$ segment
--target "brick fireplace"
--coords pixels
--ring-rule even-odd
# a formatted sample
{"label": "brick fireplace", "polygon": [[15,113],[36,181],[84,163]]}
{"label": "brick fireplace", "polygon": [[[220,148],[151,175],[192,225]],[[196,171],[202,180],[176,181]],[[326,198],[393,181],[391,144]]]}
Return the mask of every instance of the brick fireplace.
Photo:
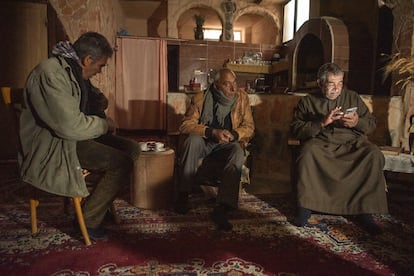
{"label": "brick fireplace", "polygon": [[344,23],[340,19],[332,17],[322,17],[308,20],[298,31],[295,35],[293,44],[292,59],[292,66],[290,82],[290,86],[293,91],[316,88],[316,75],[319,67],[326,62],[333,62],[339,65],[345,72],[349,72],[349,38],[347,28]]}
{"label": "brick fireplace", "polygon": [[291,48],[292,68],[290,76],[290,87],[295,91],[315,88],[315,81],[318,68],[324,63],[329,62],[337,63],[346,73],[346,83],[349,88],[363,94],[380,94],[379,88],[376,84],[381,76],[376,73],[378,51],[372,37],[368,35],[366,30],[363,25],[355,23],[351,21],[329,16],[324,16],[313,18],[304,23],[295,35]]}

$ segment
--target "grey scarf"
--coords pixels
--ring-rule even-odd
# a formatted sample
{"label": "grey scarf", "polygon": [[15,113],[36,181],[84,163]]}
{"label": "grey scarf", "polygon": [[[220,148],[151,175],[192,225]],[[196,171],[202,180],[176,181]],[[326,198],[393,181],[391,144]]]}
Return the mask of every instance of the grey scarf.
{"label": "grey scarf", "polygon": [[217,89],[213,85],[209,85],[211,86],[205,92],[203,108],[200,120],[200,122],[207,125],[211,125],[213,121],[214,117],[213,111],[216,110],[215,115],[221,127],[224,127],[224,122],[225,118],[231,111],[233,106],[237,99],[238,94],[232,99],[225,96],[223,92]]}
{"label": "grey scarf", "polygon": [[72,59],[79,63],[81,61],[80,60],[74,49],[72,45],[69,41],[61,41],[57,43],[52,50],[53,57],[54,56],[63,56],[61,57]]}
{"label": "grey scarf", "polygon": [[54,46],[52,50],[52,54],[56,57],[63,57],[67,62],[72,69],[75,77],[79,85],[81,90],[81,94],[80,109],[83,113],[87,114],[91,113],[88,110],[88,101],[89,93],[91,85],[89,80],[84,80],[82,77],[82,69],[80,65],[80,59],[74,49],[72,45],[69,41],[60,41]]}

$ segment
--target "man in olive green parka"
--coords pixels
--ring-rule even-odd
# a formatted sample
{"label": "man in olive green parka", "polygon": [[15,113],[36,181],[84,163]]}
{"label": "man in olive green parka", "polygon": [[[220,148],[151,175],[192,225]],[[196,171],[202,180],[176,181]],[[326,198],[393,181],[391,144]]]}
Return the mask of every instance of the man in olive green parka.
{"label": "man in olive green parka", "polygon": [[103,111],[107,107],[103,105],[99,111],[91,110],[99,104],[98,98],[107,99],[90,83],[89,78],[100,72],[112,55],[113,51],[106,38],[96,32],[89,32],[82,35],[73,45],[67,41],[58,43],[53,50],[53,56],[37,65],[28,77],[24,94],[25,103],[20,118],[20,131],[21,151],[19,155],[20,172],[22,180],[41,190],[59,195],[71,197],[85,197],[89,195],[82,173],[82,169],[102,172],[103,176],[91,195],[87,199],[83,206],[83,210],[85,221],[90,237],[95,240],[106,239],[107,235],[101,225],[105,215],[115,197],[122,188],[128,186],[134,159],[139,155],[139,148],[136,143],[108,133],[109,127]]}

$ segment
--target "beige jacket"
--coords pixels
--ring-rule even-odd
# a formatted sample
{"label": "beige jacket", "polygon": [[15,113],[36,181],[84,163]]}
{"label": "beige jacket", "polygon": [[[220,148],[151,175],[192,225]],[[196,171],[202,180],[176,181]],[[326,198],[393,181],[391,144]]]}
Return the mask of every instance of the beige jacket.
{"label": "beige jacket", "polygon": [[[255,127],[250,104],[248,94],[242,91],[237,91],[238,95],[237,100],[231,112],[232,130],[236,131],[239,136],[238,138],[243,147],[250,141],[254,134]],[[203,108],[205,92],[200,92],[192,97],[190,105],[187,110],[179,130],[183,134],[197,134],[205,138],[205,131],[208,126],[200,123],[200,118]]]}

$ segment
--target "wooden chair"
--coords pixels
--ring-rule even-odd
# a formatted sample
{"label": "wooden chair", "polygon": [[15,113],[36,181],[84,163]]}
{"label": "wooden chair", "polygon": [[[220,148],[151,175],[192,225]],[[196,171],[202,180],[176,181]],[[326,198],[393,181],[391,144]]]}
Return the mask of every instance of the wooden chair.
{"label": "wooden chair", "polygon": [[[24,89],[13,89],[13,87],[10,91],[10,95],[7,95],[8,91],[2,88],[3,100],[4,104],[11,109],[12,116],[11,120],[16,134],[16,139],[19,149],[20,147],[20,143],[18,138],[19,122],[19,116],[22,108],[24,104],[23,95]],[[81,206],[82,200],[85,198],[79,197],[66,197],[64,203],[64,207],[65,213],[68,213],[68,203],[71,201],[74,207],[76,216],[80,229],[82,235],[86,246],[92,245],[91,243],[88,232],[86,227],[82,210]],[[31,223],[31,227],[32,235],[38,234],[37,215],[37,208],[39,205],[40,201],[39,197],[40,191],[34,187],[30,185],[31,192],[29,201],[30,203]],[[93,173],[83,169],[83,176],[86,182],[89,184],[88,189],[92,191],[94,184],[97,182],[89,181],[85,179]],[[119,225],[119,218],[116,214],[114,204],[112,204],[111,209],[115,222]]]}
{"label": "wooden chair", "polygon": [[[83,197],[65,197],[64,202],[64,209],[66,214],[68,214],[69,206],[71,202],[75,210],[75,213],[80,230],[85,242],[86,246],[92,245],[91,243],[84,220],[81,204],[84,199]],[[32,235],[38,234],[37,219],[37,208],[39,205],[39,190],[31,186],[30,202],[31,222]],[[98,174],[94,174],[84,168],[82,172],[89,191],[92,192],[98,181],[90,181],[86,179],[91,175],[96,176],[94,180],[98,180],[101,176]],[[116,224],[120,224],[120,219],[116,212],[114,202],[111,205],[111,212],[113,216],[114,220]]]}
{"label": "wooden chair", "polygon": [[[87,246],[91,245],[91,243],[87,229],[85,224],[82,210],[81,205],[81,203],[83,199],[82,197],[72,197],[70,198],[74,206],[78,224],[79,224],[80,230],[85,242],[86,247]],[[33,187],[30,189],[32,189],[29,202],[30,202],[31,223],[31,227],[32,235],[34,235],[38,233],[37,221],[37,208],[39,205],[39,199],[38,195],[39,193],[38,189],[37,189]]]}

